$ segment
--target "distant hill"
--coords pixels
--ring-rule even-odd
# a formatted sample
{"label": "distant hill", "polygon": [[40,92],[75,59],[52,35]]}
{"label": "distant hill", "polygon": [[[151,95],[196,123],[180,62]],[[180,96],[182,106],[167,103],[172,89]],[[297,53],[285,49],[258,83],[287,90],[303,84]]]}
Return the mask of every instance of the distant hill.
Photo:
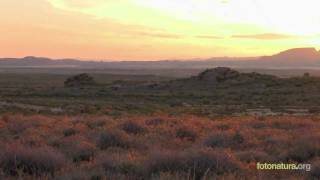
{"label": "distant hill", "polygon": [[272,56],[268,56],[262,57],[259,59],[259,63],[266,65],[273,66],[287,67],[287,68],[300,66],[304,67],[308,67],[319,66],[320,68],[320,52],[318,51],[314,48],[294,48],[296,49],[291,49],[284,51]]}
{"label": "distant hill", "polygon": [[320,68],[320,51],[318,51],[314,48],[296,48],[287,50],[271,56],[241,58],[219,57],[207,59],[191,60],[174,60],[152,61],[122,61],[118,62],[110,61],[82,61],[74,59],[61,59],[55,60],[47,58],[28,56],[30,57],[18,58],[0,58],[0,68],[72,68],[95,69],[182,69],[205,68],[223,66],[241,68],[272,68],[281,69],[293,68],[297,69],[302,68]]}

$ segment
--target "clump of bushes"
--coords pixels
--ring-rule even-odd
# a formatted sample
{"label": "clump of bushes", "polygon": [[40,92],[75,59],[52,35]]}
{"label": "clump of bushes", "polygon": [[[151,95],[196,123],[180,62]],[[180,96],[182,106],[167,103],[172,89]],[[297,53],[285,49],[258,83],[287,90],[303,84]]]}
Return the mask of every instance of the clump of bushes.
{"label": "clump of bushes", "polygon": [[104,150],[111,147],[129,148],[130,147],[130,143],[129,142],[123,133],[122,133],[118,131],[103,131],[105,132],[101,132],[98,139],[97,145],[100,149]]}
{"label": "clump of bushes", "polygon": [[0,155],[0,167],[4,172],[7,175],[15,176],[22,172],[23,173],[35,176],[49,175],[53,176],[56,171],[60,169],[65,165],[66,161],[62,154],[49,147],[43,147],[35,148],[27,147],[20,145],[11,145],[1,150]]}
{"label": "clump of bushes", "polygon": [[64,130],[63,133],[65,137],[72,136],[78,133],[78,131],[72,128],[68,128]]}
{"label": "clump of bushes", "polygon": [[248,151],[243,151],[236,153],[236,157],[242,162],[248,163],[255,162],[273,162],[274,160],[274,158],[269,155],[265,152],[256,150],[246,150]]}
{"label": "clump of bushes", "polygon": [[160,125],[164,123],[164,120],[160,118],[156,118],[152,119],[149,119],[145,121],[145,124],[149,126],[156,126]]}
{"label": "clump of bushes", "polygon": [[194,140],[198,137],[197,136],[196,132],[191,129],[187,127],[182,127],[178,129],[177,129],[176,133],[176,137],[183,139],[184,139],[192,141],[196,141]]}
{"label": "clump of bushes", "polygon": [[224,148],[229,147],[235,147],[235,146],[239,147],[245,140],[243,136],[240,132],[233,133],[225,132],[219,132],[221,133],[216,133],[212,135],[205,140],[204,144],[209,147],[220,147]]}
{"label": "clump of bushes", "polygon": [[224,130],[223,131],[227,130],[231,128],[228,124],[219,124],[218,126],[217,124],[217,128],[220,130]]}
{"label": "clump of bushes", "polygon": [[261,121],[256,121],[258,122],[254,122],[250,124],[251,127],[255,129],[263,129],[268,127],[269,126],[265,123]]}
{"label": "clump of bushes", "polygon": [[84,166],[86,167],[78,167],[78,168],[73,170],[69,170],[60,174],[55,175],[55,179],[58,180],[100,180],[104,179],[105,175],[104,170],[101,168],[95,167],[95,168]]}
{"label": "clump of bushes", "polygon": [[292,145],[291,146],[286,154],[285,160],[289,161],[290,160],[294,160],[294,161],[302,163],[307,161],[312,158],[320,154],[320,145],[318,141],[319,140],[318,137],[305,137],[303,138],[299,138],[293,141]]}
{"label": "clump of bushes", "polygon": [[311,179],[320,179],[320,160],[319,160],[314,163],[312,163],[311,174],[310,172]]}
{"label": "clump of bushes", "polygon": [[21,133],[27,129],[30,128],[39,126],[39,123],[37,121],[27,120],[18,120],[14,119],[10,121],[9,121],[7,125],[8,130],[12,133],[14,134],[18,134]]}
{"label": "clump of bushes", "polygon": [[126,133],[131,134],[140,134],[145,132],[145,129],[140,125],[136,123],[131,121],[128,121],[126,122],[121,125],[121,129],[125,131]]}
{"label": "clump of bushes", "polygon": [[148,175],[152,175],[159,174],[163,172],[178,173],[176,172],[186,173],[191,172],[194,179],[202,179],[208,176],[220,175],[241,170],[239,163],[229,154],[223,151],[214,151],[211,149],[191,149],[182,152],[174,151],[160,151],[152,154],[146,159],[145,165],[146,171]]}
{"label": "clump of bushes", "polygon": [[82,141],[78,141],[74,142],[71,142],[62,149],[73,162],[89,161],[93,159],[94,156],[96,151],[96,147],[92,144],[88,142]]}
{"label": "clump of bushes", "polygon": [[114,156],[106,155],[107,154],[102,154],[97,158],[98,160],[98,164],[102,166],[102,167],[107,173],[108,174],[118,174],[127,175],[131,177],[131,178],[140,176],[141,178],[142,174],[142,168],[141,164],[137,161],[132,160],[128,160],[128,157],[119,157],[115,158]]}
{"label": "clump of bushes", "polygon": [[89,128],[92,129],[98,128],[103,126],[107,123],[103,120],[91,120],[86,123]]}
{"label": "clump of bushes", "polygon": [[291,122],[292,121],[287,121],[284,120],[280,121],[276,121],[272,122],[270,126],[271,126],[271,128],[286,130],[289,130],[301,128],[304,127],[300,124]]}

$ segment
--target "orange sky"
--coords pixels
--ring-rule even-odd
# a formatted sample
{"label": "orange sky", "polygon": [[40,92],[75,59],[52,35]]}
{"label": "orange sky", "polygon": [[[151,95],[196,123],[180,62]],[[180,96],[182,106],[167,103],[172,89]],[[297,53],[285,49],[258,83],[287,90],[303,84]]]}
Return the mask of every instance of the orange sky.
{"label": "orange sky", "polygon": [[19,0],[0,0],[0,57],[21,57],[30,55],[57,58],[66,58],[124,60],[145,60],[202,58],[221,56],[246,56],[269,55],[286,49],[298,47],[313,47],[320,48],[320,4],[319,0],[205,0],[29,0],[25,1]]}

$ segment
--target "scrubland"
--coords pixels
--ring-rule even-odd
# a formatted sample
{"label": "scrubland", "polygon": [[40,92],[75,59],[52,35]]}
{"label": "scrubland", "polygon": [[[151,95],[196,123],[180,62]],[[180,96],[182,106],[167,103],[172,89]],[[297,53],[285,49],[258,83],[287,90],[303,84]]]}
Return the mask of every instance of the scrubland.
{"label": "scrubland", "polygon": [[[162,180],[173,179],[293,179],[320,179],[320,116],[280,116],[258,117],[253,116],[229,117],[212,119],[188,115],[175,116],[163,114],[131,116],[116,118],[110,116],[94,115],[69,116],[4,114],[0,118],[0,179],[55,179],[59,180],[80,179],[90,179],[94,180],[103,179],[158,179]],[[256,170],[256,162],[265,163],[308,163],[312,165],[311,171],[295,170]]]}
{"label": "scrubland", "polygon": [[[179,79],[165,77],[97,74],[81,79],[58,74],[0,74],[0,179],[96,180],[105,179],[126,180],[164,180],[247,179],[320,179],[320,93],[320,77],[312,77],[307,74],[300,77],[283,78],[255,73],[240,73],[228,68],[217,68],[205,71],[197,76]],[[257,170],[257,163],[276,163],[311,164],[311,170]],[[66,79],[71,77],[72,86],[65,86]],[[93,83],[88,84],[86,80],[91,79]]]}

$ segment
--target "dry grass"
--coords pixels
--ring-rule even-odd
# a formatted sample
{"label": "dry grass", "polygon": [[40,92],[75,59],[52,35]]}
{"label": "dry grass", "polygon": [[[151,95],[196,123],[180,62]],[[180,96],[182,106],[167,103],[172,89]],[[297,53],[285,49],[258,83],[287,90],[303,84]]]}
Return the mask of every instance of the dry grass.
{"label": "dry grass", "polygon": [[[234,179],[265,179],[269,177],[276,178],[319,178],[320,140],[320,122],[318,117],[296,117],[292,116],[260,117],[232,117],[212,120],[193,116],[181,116],[177,117],[164,115],[129,117],[116,119],[106,116],[76,116],[72,117],[60,116],[41,116],[5,115],[0,118],[0,179],[16,179],[17,177],[25,179],[159,179],[211,179],[215,178]],[[282,171],[256,171],[255,162],[262,162],[312,163],[313,167],[311,172]]]}

